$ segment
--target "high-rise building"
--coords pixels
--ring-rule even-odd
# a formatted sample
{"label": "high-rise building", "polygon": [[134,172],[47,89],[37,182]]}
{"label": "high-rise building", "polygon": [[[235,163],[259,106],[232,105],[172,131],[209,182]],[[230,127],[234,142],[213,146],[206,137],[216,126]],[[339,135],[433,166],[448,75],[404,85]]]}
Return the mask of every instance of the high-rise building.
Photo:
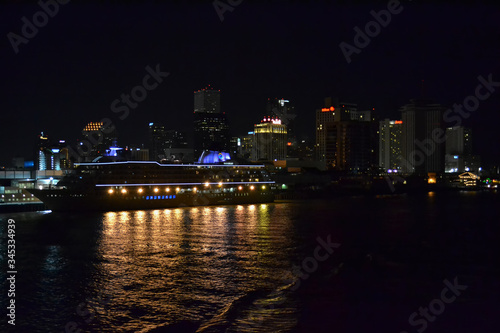
{"label": "high-rise building", "polygon": [[107,149],[112,146],[116,144],[117,139],[116,128],[110,131],[103,122],[91,122],[86,125],[82,131],[83,140],[81,140],[79,144],[82,146],[81,152],[81,156],[84,161],[90,161],[96,158],[96,157],[104,155]]}
{"label": "high-rise building", "polygon": [[67,169],[71,167],[68,154],[68,150],[65,146],[65,140],[60,140],[56,143],[52,143],[49,139],[47,135],[42,132],[38,137],[37,153],[36,162],[36,169],[41,171],[46,170],[62,170]]}
{"label": "high-rise building", "polygon": [[400,170],[401,166],[400,161],[402,145],[402,120],[392,120],[386,119],[379,122],[379,166],[386,171],[391,170]]}
{"label": "high-rise building", "polygon": [[300,140],[300,141],[297,146],[297,156],[299,160],[308,161],[313,161],[314,159],[314,145],[313,141],[308,138],[307,138]]}
{"label": "high-rise building", "polygon": [[325,99],[325,107],[316,111],[316,145],[315,147],[317,160],[324,162],[327,168],[355,173],[365,171],[370,167],[373,162],[372,132],[371,111],[358,111],[355,103],[339,103],[338,99],[329,97]]}
{"label": "high-rise building", "polygon": [[246,159],[251,159],[253,156],[253,147],[255,139],[254,138],[254,132],[249,132],[244,136],[239,139],[241,139],[240,143],[241,143],[238,150],[238,155]]}
{"label": "high-rise building", "polygon": [[443,116],[445,109],[442,105],[433,103],[425,100],[418,100],[412,99],[408,105],[401,107],[403,125],[402,130],[402,153],[401,164],[403,172],[410,174],[417,174],[440,173],[444,172],[444,161],[445,149],[444,140],[439,139],[444,135],[443,120]]}
{"label": "high-rise building", "polygon": [[478,172],[480,167],[481,160],[478,155],[473,155],[472,142],[472,129],[460,126],[446,128],[445,172],[450,173],[456,172],[460,173],[469,171],[474,172]]}
{"label": "high-rise building", "polygon": [[371,147],[371,123],[364,121],[352,121],[335,121],[327,126],[327,131],[333,142],[336,142],[335,160],[333,165],[334,169],[351,173],[365,172],[370,168],[372,152]]}
{"label": "high-rise building", "polygon": [[192,149],[188,148],[188,144],[185,132],[176,130],[167,130],[164,125],[165,124],[154,122],[156,123],[149,123],[149,158],[152,160],[159,161],[163,160],[172,161],[193,162],[194,158]]}
{"label": "high-rise building", "polygon": [[468,155],[472,154],[472,133],[471,129],[461,126],[454,126],[446,129],[446,154],[453,155]]}
{"label": "high-rise building", "polygon": [[205,88],[194,92],[194,151],[195,157],[199,157],[204,150],[225,151],[229,151],[229,127],[225,113],[221,112],[220,101],[220,90],[214,90],[209,86]]}
{"label": "high-rise building", "polygon": [[289,100],[284,99],[272,98],[268,98],[266,109],[267,112],[266,115],[275,118],[280,119],[282,123],[286,126],[287,130],[287,153],[288,157],[297,157],[297,149],[298,144],[296,134],[296,121],[295,119],[297,115],[294,107]]}
{"label": "high-rise building", "polygon": [[212,88],[209,85],[203,89],[194,92],[194,112],[196,113],[200,112],[213,113],[221,113],[220,98],[220,90],[216,90]]}
{"label": "high-rise building", "polygon": [[164,124],[160,123],[150,122],[148,130],[149,142],[149,158],[153,161],[158,161],[164,158],[165,154],[164,150],[166,147],[166,133]]}
{"label": "high-rise building", "polygon": [[264,160],[268,161],[285,160],[287,156],[287,130],[286,125],[282,124],[280,119],[268,117],[265,117],[259,124],[255,124],[254,129],[253,160]]}
{"label": "high-rise building", "polygon": [[174,130],[165,130],[165,135],[166,143],[165,141],[166,148],[186,148],[188,147],[188,143],[186,138],[186,134],[184,131]]}
{"label": "high-rise building", "polygon": [[315,148],[316,160],[324,162],[328,166],[332,166],[335,162],[336,146],[336,142],[327,129],[335,120],[335,107],[331,106],[316,110],[316,143]]}
{"label": "high-rise building", "polygon": [[231,137],[229,145],[229,152],[231,156],[235,156],[239,155],[240,151],[241,143],[241,138],[239,137]]}

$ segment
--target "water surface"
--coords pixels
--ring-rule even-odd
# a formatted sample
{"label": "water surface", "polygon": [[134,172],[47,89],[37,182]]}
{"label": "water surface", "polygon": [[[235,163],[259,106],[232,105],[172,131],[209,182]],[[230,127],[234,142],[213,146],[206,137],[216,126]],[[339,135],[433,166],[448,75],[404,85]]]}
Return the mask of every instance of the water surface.
{"label": "water surface", "polygon": [[[417,331],[408,322],[409,315],[439,296],[445,279],[457,278],[469,288],[433,322],[429,324],[427,332],[469,332],[479,329],[483,332],[496,332],[493,320],[499,309],[499,225],[500,209],[498,196],[488,193],[465,192],[450,194],[432,193],[421,195],[352,197],[304,202],[113,212],[89,215],[56,214],[45,212],[2,215],[2,249],[6,249],[5,224],[7,218],[16,219],[17,264],[17,324],[14,332],[62,332],[80,329],[84,332],[381,332]],[[341,245],[325,259],[311,267],[315,249],[319,246],[318,237]]]}

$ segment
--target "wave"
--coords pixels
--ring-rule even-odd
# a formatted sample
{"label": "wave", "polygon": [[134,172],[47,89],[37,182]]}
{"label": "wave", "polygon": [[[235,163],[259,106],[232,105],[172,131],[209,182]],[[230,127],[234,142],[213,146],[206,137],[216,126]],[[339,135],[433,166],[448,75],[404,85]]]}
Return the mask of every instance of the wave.
{"label": "wave", "polygon": [[211,319],[200,326],[196,333],[235,332],[272,332],[289,331],[296,325],[296,319],[297,309],[291,288],[294,284],[293,282],[285,284],[274,289],[260,289],[251,291],[233,301],[220,312]]}

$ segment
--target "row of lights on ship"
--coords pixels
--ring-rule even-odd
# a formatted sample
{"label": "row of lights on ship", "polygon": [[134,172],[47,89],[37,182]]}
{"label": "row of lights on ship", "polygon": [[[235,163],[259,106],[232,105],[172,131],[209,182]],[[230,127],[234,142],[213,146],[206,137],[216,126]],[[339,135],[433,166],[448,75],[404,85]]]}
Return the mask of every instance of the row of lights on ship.
{"label": "row of lights on ship", "polygon": [[[136,191],[140,194],[144,192],[145,191],[141,188],[140,188]],[[109,194],[113,194],[114,193],[114,189],[110,188],[108,191]],[[121,193],[125,194],[128,192],[127,189],[121,189]],[[154,192],[157,193],[160,191],[159,188],[154,188]],[[250,190],[254,190],[256,186],[252,185],[250,186]],[[192,190],[194,192],[198,191],[197,187],[193,187]],[[180,191],[180,188],[178,187],[175,189],[176,193]],[[239,185],[238,190],[243,190],[243,187]],[[166,193],[170,192],[170,188],[166,188]],[[264,184],[262,187],[263,190],[267,188],[266,187]],[[210,185],[207,183],[205,183],[205,187],[207,187]],[[222,183],[218,183],[219,187],[222,187]]]}

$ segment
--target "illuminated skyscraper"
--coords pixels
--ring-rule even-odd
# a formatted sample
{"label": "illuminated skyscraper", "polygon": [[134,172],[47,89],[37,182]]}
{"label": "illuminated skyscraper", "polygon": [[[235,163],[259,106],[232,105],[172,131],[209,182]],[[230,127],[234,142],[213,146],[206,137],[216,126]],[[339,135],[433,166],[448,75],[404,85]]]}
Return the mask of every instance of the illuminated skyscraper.
{"label": "illuminated skyscraper", "polygon": [[450,173],[456,172],[460,173],[469,171],[474,172],[478,172],[480,167],[481,160],[479,155],[473,155],[472,142],[472,129],[460,126],[446,128],[446,145],[445,158],[445,172]]}
{"label": "illuminated skyscraper", "polygon": [[369,168],[372,162],[373,148],[372,150],[371,112],[369,111],[357,111],[357,104],[349,103],[339,103],[337,99],[329,97],[325,99],[325,107],[316,111],[316,159],[325,163],[326,167],[333,169],[355,173],[365,171]]}
{"label": "illuminated skyscraper", "polygon": [[229,151],[229,129],[226,114],[221,112],[220,103],[220,90],[214,90],[209,86],[205,88],[194,92],[194,142],[195,158],[199,157],[204,150],[225,151]]}
{"label": "illuminated skyscraper", "polygon": [[37,153],[36,160],[36,170],[44,171],[45,170],[60,170],[70,168],[71,165],[68,156],[68,150],[65,146],[65,141],[61,140],[57,143],[50,142],[47,136],[42,132],[38,137]]}
{"label": "illuminated skyscraper", "polygon": [[244,136],[240,138],[240,144],[238,152],[238,155],[246,159],[248,159],[252,158],[254,141],[254,132],[249,132]]}
{"label": "illuminated skyscraper", "polygon": [[149,143],[149,158],[154,161],[158,161],[164,158],[165,154],[164,150],[166,147],[166,133],[164,125],[161,123],[155,123],[151,122],[148,129]]}
{"label": "illuminated skyscraper", "polygon": [[294,107],[289,100],[283,99],[273,98],[268,98],[266,109],[267,113],[265,114],[274,118],[280,119],[282,123],[286,126],[287,130],[287,157],[297,157],[297,148],[298,144],[296,136],[296,121],[295,119],[297,115]]}
{"label": "illuminated skyscraper", "polygon": [[268,161],[281,160],[285,160],[287,155],[287,130],[286,125],[282,124],[281,120],[276,118],[266,117],[258,124],[254,124],[254,131],[253,160],[264,160]]}
{"label": "illuminated skyscraper", "polygon": [[471,129],[461,126],[454,126],[446,129],[446,154],[455,155],[468,155],[472,154],[472,133]]}
{"label": "illuminated skyscraper", "polygon": [[400,161],[402,144],[401,140],[402,138],[402,121],[385,119],[385,120],[379,122],[379,166],[385,170],[396,170],[401,169]]}
{"label": "illuminated skyscraper", "polygon": [[38,143],[36,161],[36,169],[39,170],[47,170],[47,166],[50,165],[48,159],[50,159],[51,152],[50,149],[50,143],[48,138],[42,131],[41,133],[38,137]]}
{"label": "illuminated skyscraper", "polygon": [[86,125],[82,131],[82,135],[83,139],[78,143],[81,147],[81,156],[85,162],[91,161],[97,157],[105,155],[107,149],[112,146],[116,144],[117,138],[116,129],[107,126],[102,122],[91,122]]}
{"label": "illuminated skyscraper", "polygon": [[316,160],[324,162],[328,166],[333,165],[335,162],[336,142],[335,141],[327,130],[334,121],[335,111],[335,107],[331,106],[316,110],[316,143],[315,148]]}

